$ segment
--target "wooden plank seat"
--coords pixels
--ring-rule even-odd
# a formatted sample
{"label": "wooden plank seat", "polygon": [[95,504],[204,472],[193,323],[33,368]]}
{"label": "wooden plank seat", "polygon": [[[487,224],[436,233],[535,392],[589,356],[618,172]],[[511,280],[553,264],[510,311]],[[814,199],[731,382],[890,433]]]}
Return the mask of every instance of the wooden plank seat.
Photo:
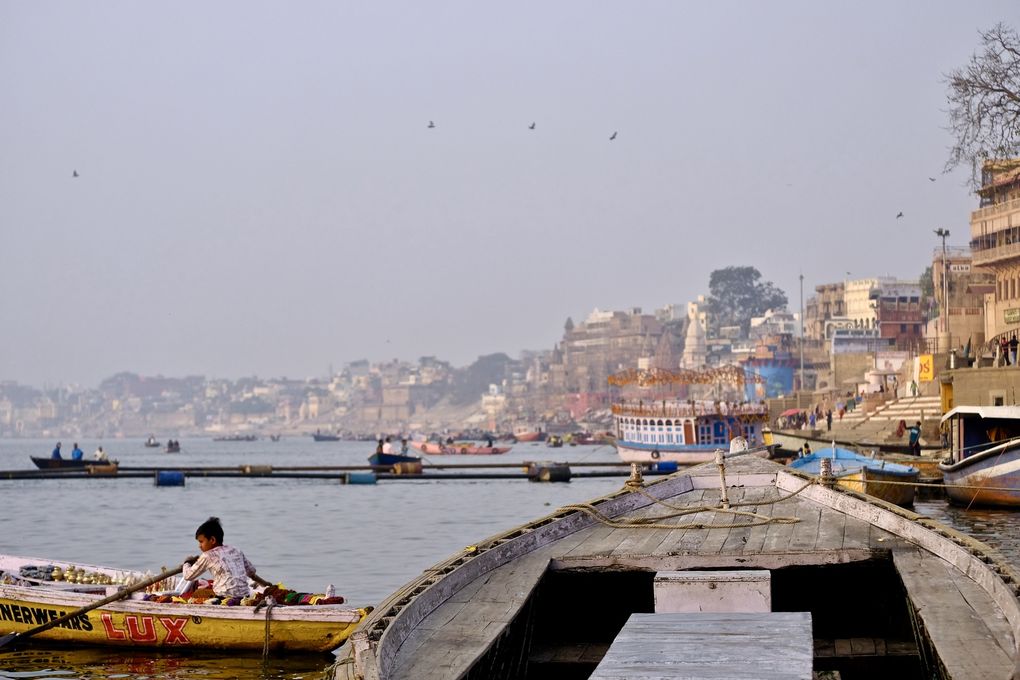
{"label": "wooden plank seat", "polygon": [[1010,626],[988,594],[973,581],[959,577],[957,570],[944,560],[925,551],[913,549],[898,549],[893,551],[893,560],[906,589],[911,604],[938,655],[937,661],[954,680],[984,680],[995,677],[1008,678],[1015,667],[1011,659],[1015,646]]}
{"label": "wooden plank seat", "polygon": [[665,614],[632,614],[591,676],[591,680],[638,680],[656,678],[682,678],[692,680],[812,680],[812,639],[811,616],[809,612],[708,613],[704,612]]}

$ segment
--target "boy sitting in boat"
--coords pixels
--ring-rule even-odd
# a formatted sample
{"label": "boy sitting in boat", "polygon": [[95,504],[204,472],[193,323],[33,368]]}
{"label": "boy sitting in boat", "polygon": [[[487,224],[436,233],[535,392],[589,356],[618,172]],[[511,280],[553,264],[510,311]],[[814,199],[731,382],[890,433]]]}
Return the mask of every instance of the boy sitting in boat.
{"label": "boy sitting in boat", "polygon": [[[248,578],[266,587],[272,584],[258,577],[253,566],[239,549],[223,544],[223,530],[218,517],[211,517],[198,527],[195,537],[202,552],[201,556],[189,556],[184,561],[183,578],[191,582],[208,570],[213,576],[212,592],[207,595],[225,598],[243,598],[250,594]],[[197,591],[192,596],[200,595]]]}

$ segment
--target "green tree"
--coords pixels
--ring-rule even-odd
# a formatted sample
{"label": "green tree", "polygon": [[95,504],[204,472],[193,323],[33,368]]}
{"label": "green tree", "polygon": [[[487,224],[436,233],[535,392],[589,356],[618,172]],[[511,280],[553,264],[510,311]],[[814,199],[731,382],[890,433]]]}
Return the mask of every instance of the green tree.
{"label": "green tree", "polygon": [[785,307],[788,301],[785,293],[771,282],[761,280],[761,273],[752,266],[731,267],[713,271],[710,276],[708,304],[710,330],[717,334],[719,327],[740,325],[743,335],[748,335],[751,317],[761,315],[767,310]]}
{"label": "green tree", "polygon": [[980,166],[987,159],[1005,159],[1020,155],[1020,36],[1015,29],[1002,22],[980,34],[983,51],[972,55],[968,64],[945,75],[945,80],[948,84],[949,128],[955,139],[947,166],[947,170],[960,165],[970,165],[974,182],[978,182]]}

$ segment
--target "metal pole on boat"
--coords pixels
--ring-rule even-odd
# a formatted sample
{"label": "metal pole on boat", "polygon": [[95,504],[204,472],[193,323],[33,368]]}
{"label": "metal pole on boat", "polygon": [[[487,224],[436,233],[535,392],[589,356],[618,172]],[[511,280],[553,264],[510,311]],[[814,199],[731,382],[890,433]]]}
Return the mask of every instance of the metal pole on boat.
{"label": "metal pole on boat", "polygon": [[716,463],[719,468],[721,489],[721,507],[724,509],[729,509],[729,505],[727,492],[727,488],[725,476],[725,457],[722,449],[716,449]]}

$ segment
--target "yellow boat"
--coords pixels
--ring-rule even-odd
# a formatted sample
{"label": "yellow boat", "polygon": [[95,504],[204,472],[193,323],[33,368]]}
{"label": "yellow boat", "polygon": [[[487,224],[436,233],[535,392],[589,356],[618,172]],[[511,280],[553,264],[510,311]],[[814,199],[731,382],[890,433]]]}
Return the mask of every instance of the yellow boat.
{"label": "yellow boat", "polygon": [[[161,603],[139,599],[123,599],[95,609],[38,634],[38,638],[55,642],[96,645],[193,649],[223,649],[261,652],[266,646],[273,652],[328,652],[342,644],[370,610],[339,605],[264,606],[260,607],[180,603]],[[117,591],[119,584],[141,581],[146,575],[123,570],[34,558],[0,555],[0,634],[21,633],[93,603]],[[51,580],[44,575],[52,568],[64,580]]]}

